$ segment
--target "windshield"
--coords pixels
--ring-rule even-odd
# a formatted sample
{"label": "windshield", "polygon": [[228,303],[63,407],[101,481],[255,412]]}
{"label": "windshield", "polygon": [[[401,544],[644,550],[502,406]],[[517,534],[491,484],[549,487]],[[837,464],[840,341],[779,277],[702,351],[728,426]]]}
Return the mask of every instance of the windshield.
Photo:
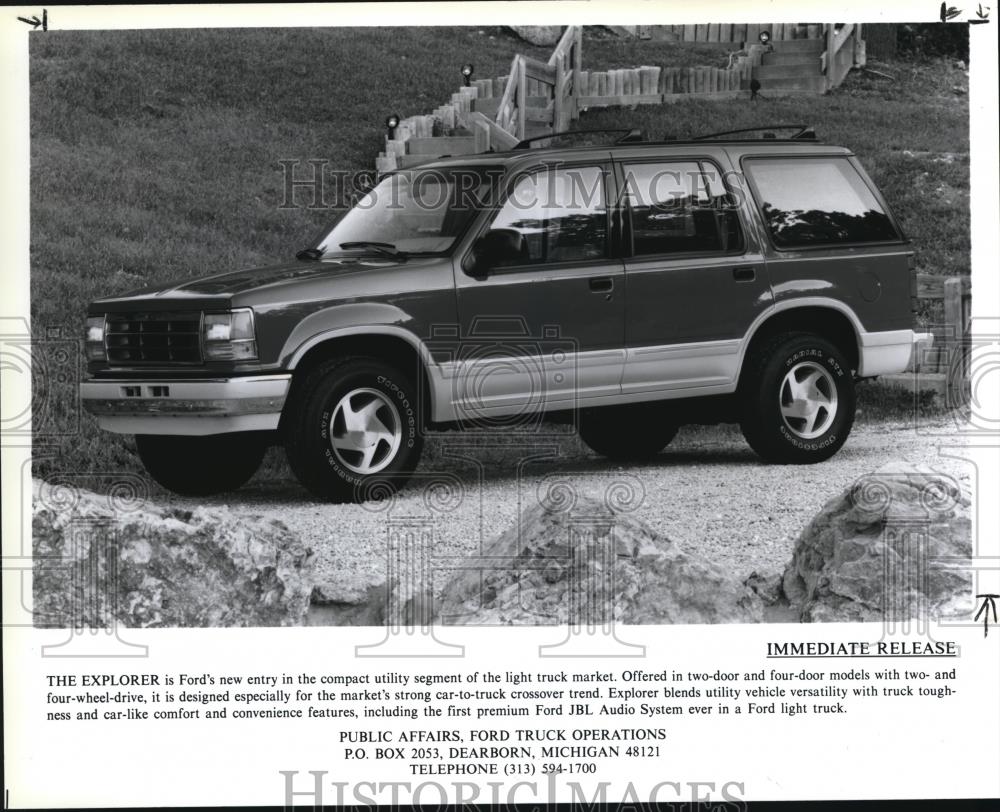
{"label": "windshield", "polygon": [[448,252],[481,207],[491,180],[499,175],[498,169],[456,167],[444,169],[415,170],[395,173],[385,178],[355,204],[319,242],[318,249],[325,256],[349,251],[366,250],[362,244],[368,244],[373,251],[390,249],[403,254],[432,254]]}

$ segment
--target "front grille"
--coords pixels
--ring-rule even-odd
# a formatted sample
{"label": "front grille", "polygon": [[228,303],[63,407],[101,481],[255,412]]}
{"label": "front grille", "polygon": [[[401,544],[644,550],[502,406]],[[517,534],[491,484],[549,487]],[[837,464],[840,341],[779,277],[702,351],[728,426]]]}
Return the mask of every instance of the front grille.
{"label": "front grille", "polygon": [[106,339],[109,363],[128,365],[176,363],[194,364],[202,362],[200,341],[201,325],[201,312],[141,312],[137,313],[111,313],[107,315]]}

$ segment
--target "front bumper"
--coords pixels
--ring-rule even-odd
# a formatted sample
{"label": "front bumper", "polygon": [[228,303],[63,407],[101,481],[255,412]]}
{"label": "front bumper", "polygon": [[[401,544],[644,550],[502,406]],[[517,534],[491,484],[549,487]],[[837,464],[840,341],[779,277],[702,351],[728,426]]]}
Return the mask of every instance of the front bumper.
{"label": "front bumper", "polygon": [[865,333],[861,334],[860,360],[858,373],[859,377],[872,377],[880,375],[900,373],[910,368],[913,361],[918,359],[930,348],[934,337],[929,333],[917,333],[911,330],[892,331]]}
{"label": "front bumper", "polygon": [[84,408],[96,417],[100,428],[117,433],[167,435],[205,435],[245,431],[267,431],[277,429],[291,379],[291,374],[196,380],[188,379],[135,380],[119,379],[91,379],[81,383],[81,397]]}

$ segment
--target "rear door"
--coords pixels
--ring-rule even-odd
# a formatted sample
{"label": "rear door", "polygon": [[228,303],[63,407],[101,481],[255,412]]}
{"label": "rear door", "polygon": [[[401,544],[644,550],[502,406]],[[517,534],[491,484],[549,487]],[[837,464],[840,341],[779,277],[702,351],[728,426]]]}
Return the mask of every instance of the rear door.
{"label": "rear door", "polygon": [[724,173],[731,168],[721,160],[705,156],[682,159],[623,158],[617,170],[622,192],[625,229],[626,331],[627,360],[622,381],[622,393],[663,392],[669,390],[687,390],[683,394],[705,394],[730,389],[737,373],[741,341],[755,318],[772,304],[771,290],[755,228],[751,228],[742,195],[728,184]]}

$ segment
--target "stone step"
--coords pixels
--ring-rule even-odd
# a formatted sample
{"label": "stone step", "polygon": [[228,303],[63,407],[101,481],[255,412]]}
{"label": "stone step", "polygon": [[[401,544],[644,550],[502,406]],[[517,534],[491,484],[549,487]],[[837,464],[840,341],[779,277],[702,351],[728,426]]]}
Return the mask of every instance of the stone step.
{"label": "stone step", "polygon": [[816,76],[784,77],[764,80],[760,79],[761,86],[759,92],[765,96],[778,91],[797,91],[815,93],[823,93],[826,89],[826,78],[820,75]]}
{"label": "stone step", "polygon": [[[823,91],[809,88],[805,89],[797,88],[774,88],[762,95],[769,101],[775,99],[806,96],[814,97],[818,95],[822,95]],[[746,91],[746,97],[749,98],[749,91]]]}
{"label": "stone step", "polygon": [[821,76],[819,61],[810,66],[794,65],[763,65],[754,67],[752,74],[763,83],[768,79],[778,79],[817,76]]}
{"label": "stone step", "polygon": [[774,52],[781,53],[814,53],[818,55],[825,50],[825,40],[821,38],[816,39],[804,39],[772,41]]}
{"label": "stone step", "polygon": [[820,54],[802,53],[795,52],[789,53],[784,53],[774,52],[764,54],[762,58],[762,64],[765,66],[782,65],[799,65],[809,68],[818,69],[820,62]]}

